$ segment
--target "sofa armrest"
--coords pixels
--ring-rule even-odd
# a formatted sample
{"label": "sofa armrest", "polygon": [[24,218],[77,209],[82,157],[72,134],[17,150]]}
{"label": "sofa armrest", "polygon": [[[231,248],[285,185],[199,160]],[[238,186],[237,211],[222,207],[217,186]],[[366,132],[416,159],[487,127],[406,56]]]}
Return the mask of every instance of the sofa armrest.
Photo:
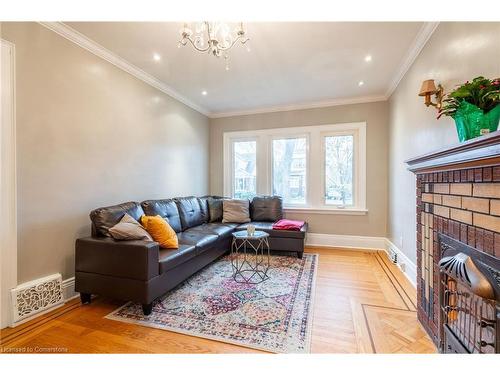
{"label": "sofa armrest", "polygon": [[308,223],[306,222],[304,222],[304,224],[300,230],[302,232],[303,232],[307,233],[308,229]]}
{"label": "sofa armrest", "polygon": [[135,240],[131,241],[117,241],[111,238],[95,238],[89,237],[77,239],[75,247],[75,267],[77,272],[85,272],[139,280],[148,280],[159,275],[159,244],[155,242]]}

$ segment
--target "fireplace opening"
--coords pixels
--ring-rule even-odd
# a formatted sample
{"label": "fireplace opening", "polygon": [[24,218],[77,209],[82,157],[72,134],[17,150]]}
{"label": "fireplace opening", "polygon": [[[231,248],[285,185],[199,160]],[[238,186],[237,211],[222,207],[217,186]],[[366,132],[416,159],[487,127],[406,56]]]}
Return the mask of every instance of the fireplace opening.
{"label": "fireplace opening", "polygon": [[443,234],[439,234],[439,240],[441,255],[439,263],[440,275],[440,337],[441,351],[447,353],[500,353],[500,260]]}

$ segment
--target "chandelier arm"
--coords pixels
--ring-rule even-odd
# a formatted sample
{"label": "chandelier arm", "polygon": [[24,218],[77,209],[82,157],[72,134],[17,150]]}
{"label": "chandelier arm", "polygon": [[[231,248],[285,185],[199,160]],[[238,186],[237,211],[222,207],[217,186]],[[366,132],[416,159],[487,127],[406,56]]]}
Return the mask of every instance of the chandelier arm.
{"label": "chandelier arm", "polygon": [[[236,37],[229,46],[225,47],[223,47],[219,46],[218,48],[222,51],[226,51],[230,49],[241,39],[243,39],[243,36],[240,35]],[[246,39],[242,40],[241,41],[242,44],[244,44],[249,40],[248,36]]]}
{"label": "chandelier arm", "polygon": [[[198,51],[201,52],[205,52],[209,51],[210,47],[210,43],[209,45],[208,43],[206,48],[202,48],[198,47],[191,37],[186,37],[182,39],[185,40],[189,41],[194,48]],[[184,44],[185,46],[185,43]]]}

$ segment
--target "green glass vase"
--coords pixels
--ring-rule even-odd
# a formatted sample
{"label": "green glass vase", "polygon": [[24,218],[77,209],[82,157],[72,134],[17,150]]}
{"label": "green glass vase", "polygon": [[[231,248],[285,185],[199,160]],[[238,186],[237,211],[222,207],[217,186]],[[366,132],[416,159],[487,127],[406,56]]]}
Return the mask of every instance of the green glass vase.
{"label": "green glass vase", "polygon": [[496,131],[498,127],[500,119],[500,103],[486,114],[483,110],[474,105],[464,101],[460,105],[454,116],[458,137],[461,142],[477,137],[485,133]]}

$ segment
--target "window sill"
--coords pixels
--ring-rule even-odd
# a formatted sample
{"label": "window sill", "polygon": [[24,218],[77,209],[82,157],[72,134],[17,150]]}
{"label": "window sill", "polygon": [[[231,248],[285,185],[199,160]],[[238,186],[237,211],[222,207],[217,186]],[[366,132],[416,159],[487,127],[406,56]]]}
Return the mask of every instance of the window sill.
{"label": "window sill", "polygon": [[335,215],[350,215],[359,216],[368,214],[368,209],[350,208],[343,208],[345,209],[337,208],[318,208],[296,207],[288,207],[290,208],[285,207],[284,210],[285,213],[310,213],[314,214]]}

